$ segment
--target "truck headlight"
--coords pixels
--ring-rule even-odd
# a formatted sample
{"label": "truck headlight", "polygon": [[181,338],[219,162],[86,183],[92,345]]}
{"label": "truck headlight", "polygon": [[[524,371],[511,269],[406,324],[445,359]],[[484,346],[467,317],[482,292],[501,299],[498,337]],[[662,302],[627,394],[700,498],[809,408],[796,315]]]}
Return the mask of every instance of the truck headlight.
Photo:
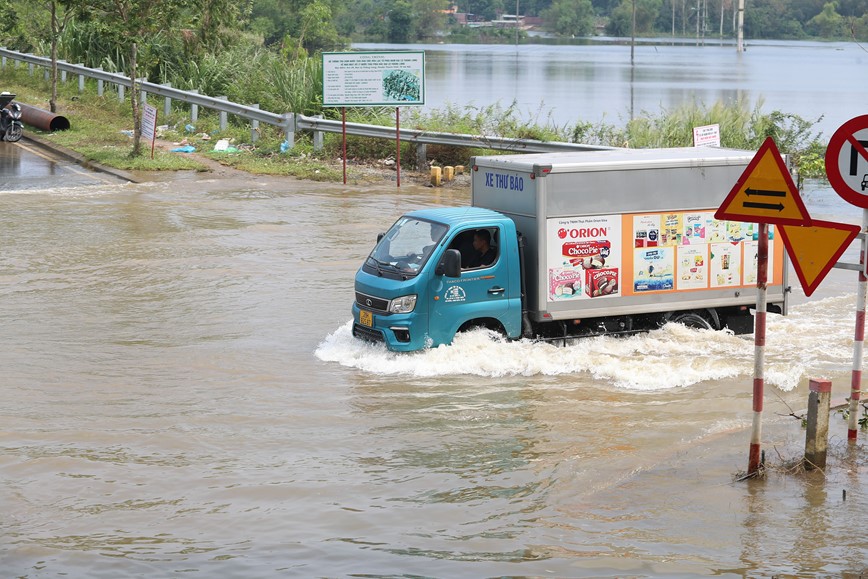
{"label": "truck headlight", "polygon": [[389,308],[389,312],[401,314],[412,312],[416,304],[417,296],[414,294],[396,298],[390,301]]}

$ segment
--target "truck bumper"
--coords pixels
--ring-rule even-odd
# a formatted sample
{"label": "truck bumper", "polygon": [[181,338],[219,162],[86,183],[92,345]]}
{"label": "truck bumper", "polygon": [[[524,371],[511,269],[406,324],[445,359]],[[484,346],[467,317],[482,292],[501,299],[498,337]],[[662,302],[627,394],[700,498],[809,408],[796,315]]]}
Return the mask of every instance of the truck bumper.
{"label": "truck bumper", "polygon": [[367,341],[384,343],[389,350],[402,352],[420,350],[429,344],[426,325],[420,322],[419,317],[416,313],[384,315],[372,312],[372,325],[362,324],[360,318],[360,308],[354,303],[352,307],[353,317],[353,337]]}

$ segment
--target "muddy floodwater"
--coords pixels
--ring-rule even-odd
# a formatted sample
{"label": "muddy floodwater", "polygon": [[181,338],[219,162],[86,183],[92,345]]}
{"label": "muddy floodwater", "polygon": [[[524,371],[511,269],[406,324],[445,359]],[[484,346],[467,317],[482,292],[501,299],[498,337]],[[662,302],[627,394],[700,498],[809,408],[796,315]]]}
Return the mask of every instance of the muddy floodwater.
{"label": "muddy floodwater", "polygon": [[[804,431],[790,414],[806,407],[808,377],[831,377],[836,399],[847,394],[851,362],[855,279],[838,271],[808,300],[795,288],[791,316],[769,318],[763,446],[770,469],[765,480],[732,481],[748,465],[753,339],[674,326],[626,339],[594,338],[561,347],[524,341],[504,343],[483,332],[464,334],[451,346],[402,356],[352,340],[349,329],[353,274],[379,233],[406,209],[468,203],[467,188],[324,185],[253,177],[242,181],[204,177],[145,184],[57,182],[0,192],[0,505],[0,559],[3,577],[450,577],[686,577],[857,576],[868,571],[868,460],[863,444],[846,445],[846,421],[834,414],[829,469],[807,476],[787,467],[804,450]],[[804,195],[813,216],[858,222],[860,214],[816,183]]]}

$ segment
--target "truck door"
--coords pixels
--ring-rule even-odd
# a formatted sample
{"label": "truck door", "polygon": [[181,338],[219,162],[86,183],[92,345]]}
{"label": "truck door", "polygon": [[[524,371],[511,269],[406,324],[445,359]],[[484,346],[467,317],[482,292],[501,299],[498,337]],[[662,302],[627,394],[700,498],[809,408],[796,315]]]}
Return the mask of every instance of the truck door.
{"label": "truck door", "polygon": [[448,245],[448,249],[457,249],[462,255],[462,267],[460,276],[456,279],[438,275],[433,281],[435,285],[433,295],[437,296],[430,311],[430,333],[436,342],[445,343],[451,342],[452,334],[468,321],[477,320],[481,321],[498,320],[503,327],[509,327],[505,320],[509,307],[509,271],[507,255],[501,250],[502,229],[498,226],[467,228],[459,231]]}

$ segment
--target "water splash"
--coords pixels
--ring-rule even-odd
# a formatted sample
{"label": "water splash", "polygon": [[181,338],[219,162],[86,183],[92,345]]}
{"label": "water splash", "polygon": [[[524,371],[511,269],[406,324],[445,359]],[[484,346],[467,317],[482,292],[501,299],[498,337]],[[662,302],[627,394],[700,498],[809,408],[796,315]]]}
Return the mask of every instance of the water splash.
{"label": "water splash", "polygon": [[[315,352],[319,359],[379,375],[404,375],[418,377],[468,375],[489,377],[584,374],[618,388],[641,391],[650,391],[691,386],[700,382],[752,375],[754,360],[753,336],[737,336],[724,332],[690,329],[673,323],[654,331],[625,338],[599,337],[574,340],[564,346],[528,340],[507,341],[483,329],[457,335],[453,344],[413,353],[390,353],[384,346],[365,343],[352,337],[350,321],[324,339]],[[837,296],[796,306],[788,317],[772,315],[768,318],[765,379],[767,383],[785,391],[794,389],[807,373],[845,371],[852,358],[853,298],[848,296]]]}

